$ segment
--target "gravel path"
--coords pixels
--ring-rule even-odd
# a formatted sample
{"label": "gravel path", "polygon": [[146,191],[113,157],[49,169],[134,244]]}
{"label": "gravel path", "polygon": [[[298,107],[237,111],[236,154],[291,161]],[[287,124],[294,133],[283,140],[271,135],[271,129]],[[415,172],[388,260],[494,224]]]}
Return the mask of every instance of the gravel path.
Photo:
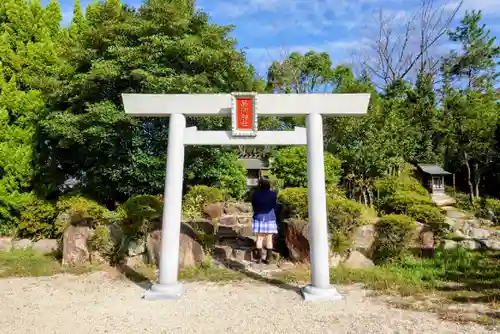
{"label": "gravel path", "polygon": [[180,301],[145,301],[141,299],[143,290],[138,286],[122,279],[114,279],[107,273],[96,273],[85,277],[61,276],[41,278],[21,278],[0,280],[0,328],[3,333],[65,333],[211,333],[287,333],[340,333],[498,333],[498,331],[490,331],[479,325],[472,324],[462,325],[440,320],[432,314],[392,308],[372,298],[368,298],[362,289],[355,287],[343,287],[339,289],[346,297],[342,302],[304,303],[296,292],[267,285],[246,283],[227,285],[219,285],[204,283],[186,283],[186,293]]}

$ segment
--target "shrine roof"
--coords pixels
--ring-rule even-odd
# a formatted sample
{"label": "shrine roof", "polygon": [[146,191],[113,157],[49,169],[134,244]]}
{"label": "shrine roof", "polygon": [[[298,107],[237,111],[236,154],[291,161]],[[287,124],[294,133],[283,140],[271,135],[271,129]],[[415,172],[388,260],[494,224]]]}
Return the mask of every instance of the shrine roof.
{"label": "shrine roof", "polygon": [[434,164],[431,164],[417,163],[417,167],[423,172],[427,174],[434,175],[449,175],[452,174],[448,172],[443,169],[438,165]]}

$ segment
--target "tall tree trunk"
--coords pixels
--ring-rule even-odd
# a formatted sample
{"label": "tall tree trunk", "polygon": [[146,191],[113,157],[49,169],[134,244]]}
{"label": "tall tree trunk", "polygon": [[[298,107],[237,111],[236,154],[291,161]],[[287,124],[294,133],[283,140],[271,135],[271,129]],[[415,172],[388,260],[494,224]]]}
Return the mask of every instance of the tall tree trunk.
{"label": "tall tree trunk", "polygon": [[476,162],[474,165],[474,185],[475,197],[479,197],[480,195],[479,188],[481,177],[478,164]]}
{"label": "tall tree trunk", "polygon": [[361,189],[363,200],[363,202],[366,206],[367,204],[367,197],[365,187],[361,187]]}
{"label": "tall tree trunk", "polygon": [[473,201],[474,197],[474,189],[472,181],[472,175],[467,153],[464,153],[464,162],[467,169],[467,180],[469,187],[469,194],[471,202]]}
{"label": "tall tree trunk", "polygon": [[372,187],[367,187],[367,190],[369,202],[368,204],[370,207],[373,206],[374,202],[373,201],[373,194],[371,188]]}

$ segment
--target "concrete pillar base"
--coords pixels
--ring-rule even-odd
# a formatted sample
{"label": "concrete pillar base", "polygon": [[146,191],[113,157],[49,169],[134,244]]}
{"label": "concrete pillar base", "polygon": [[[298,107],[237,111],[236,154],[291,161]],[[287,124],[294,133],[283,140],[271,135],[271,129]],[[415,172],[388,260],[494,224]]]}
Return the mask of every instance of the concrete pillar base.
{"label": "concrete pillar base", "polygon": [[146,291],[143,298],[146,300],[161,300],[176,299],[180,299],[184,291],[182,284],[178,283],[176,284],[165,285],[163,284],[154,284],[150,289]]}
{"label": "concrete pillar base", "polygon": [[339,301],[343,299],[342,295],[340,295],[336,288],[332,286],[328,288],[318,288],[311,285],[308,285],[301,289],[301,293],[305,301]]}

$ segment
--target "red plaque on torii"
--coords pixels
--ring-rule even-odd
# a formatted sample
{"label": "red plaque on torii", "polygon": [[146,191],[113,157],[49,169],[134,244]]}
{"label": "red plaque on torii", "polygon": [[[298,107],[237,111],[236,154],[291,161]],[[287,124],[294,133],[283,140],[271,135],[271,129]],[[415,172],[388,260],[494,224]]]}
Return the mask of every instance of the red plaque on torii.
{"label": "red plaque on torii", "polygon": [[243,92],[239,93],[232,93],[232,135],[236,137],[253,137],[257,135],[258,126],[257,111],[257,94],[250,92]]}

